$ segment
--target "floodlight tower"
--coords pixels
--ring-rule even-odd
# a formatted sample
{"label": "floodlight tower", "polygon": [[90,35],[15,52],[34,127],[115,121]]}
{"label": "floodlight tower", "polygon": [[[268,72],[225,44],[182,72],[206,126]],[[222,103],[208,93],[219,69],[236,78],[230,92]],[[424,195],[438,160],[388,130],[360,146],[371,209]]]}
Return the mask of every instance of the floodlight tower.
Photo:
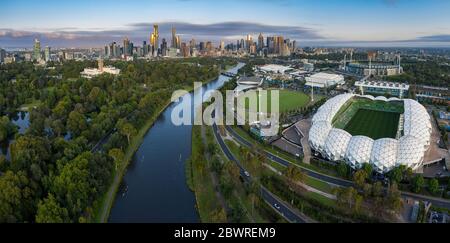
{"label": "floodlight tower", "polygon": [[401,54],[398,54],[398,74],[401,74]]}

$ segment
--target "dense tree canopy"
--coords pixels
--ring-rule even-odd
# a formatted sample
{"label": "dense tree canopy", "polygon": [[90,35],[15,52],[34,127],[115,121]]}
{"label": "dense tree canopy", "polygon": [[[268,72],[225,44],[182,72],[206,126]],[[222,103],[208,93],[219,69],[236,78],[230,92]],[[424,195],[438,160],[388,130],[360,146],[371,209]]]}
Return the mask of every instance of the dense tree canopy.
{"label": "dense tree canopy", "polygon": [[[0,159],[0,222],[84,222],[92,220],[94,215],[93,205],[108,189],[114,170],[118,167],[131,140],[149,119],[160,112],[170,101],[172,92],[178,89],[187,89],[193,86],[193,82],[209,81],[217,77],[219,70],[235,62],[226,59],[193,58],[189,59],[152,62],[143,61],[106,63],[121,69],[121,75],[115,76],[106,74],[90,79],[80,78],[80,72],[87,67],[93,67],[97,64],[92,61],[77,62],[73,61],[57,64],[49,64],[55,68],[36,66],[30,63],[15,63],[0,66],[0,141],[10,140],[11,160],[7,161],[3,155]],[[18,130],[10,121],[11,117],[20,107],[28,108],[30,124],[25,133],[14,136]]]}

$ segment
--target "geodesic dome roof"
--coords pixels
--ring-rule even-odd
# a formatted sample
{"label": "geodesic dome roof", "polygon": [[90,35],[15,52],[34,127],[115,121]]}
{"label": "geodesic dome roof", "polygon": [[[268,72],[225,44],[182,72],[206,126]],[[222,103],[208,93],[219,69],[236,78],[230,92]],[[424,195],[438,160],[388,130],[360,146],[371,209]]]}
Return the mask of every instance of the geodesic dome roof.
{"label": "geodesic dome roof", "polygon": [[424,154],[422,151],[423,149],[422,145],[418,139],[410,135],[408,135],[399,139],[398,145],[397,160],[397,166],[404,165],[411,168],[415,169],[420,165],[423,160]]}
{"label": "geodesic dome roof", "polygon": [[352,168],[361,168],[364,163],[369,163],[370,161],[372,149],[374,141],[374,140],[368,137],[364,136],[356,136],[352,137],[348,145],[346,153],[346,159],[349,163]]}
{"label": "geodesic dome roof", "polygon": [[374,166],[377,171],[382,173],[387,172],[393,169],[396,165],[397,157],[398,141],[394,139],[388,138],[384,138],[375,141],[372,148],[371,157],[371,162]]}
{"label": "geodesic dome roof", "polygon": [[344,159],[347,148],[349,142],[352,137],[352,135],[345,131],[340,129],[336,129],[332,128],[326,140],[325,145],[325,152],[328,158],[336,161]]}
{"label": "geodesic dome roof", "polygon": [[405,111],[404,116],[404,136],[410,135],[418,139],[421,144],[423,148],[423,152],[426,150],[430,143],[430,137],[432,130],[431,120],[429,115],[425,108],[416,101],[409,99],[404,99],[404,107]]}
{"label": "geodesic dome roof", "polygon": [[330,123],[334,117],[338,112],[343,105],[355,95],[352,94],[346,94],[342,95],[339,95],[328,100],[325,104],[321,106],[313,118],[312,122],[315,123],[321,121],[326,121]]}
{"label": "geodesic dome roof", "polygon": [[323,121],[319,122],[318,122],[312,127],[311,128],[309,132],[309,142],[312,148],[317,151],[323,151],[323,149],[325,145],[326,138],[327,138],[329,133],[332,128],[331,124],[327,122]]}
{"label": "geodesic dome roof", "polygon": [[[335,97],[329,100],[321,107],[313,118],[313,122],[309,134],[309,141],[312,148],[320,153],[325,157],[332,161],[336,161],[345,160],[348,164],[354,168],[359,168],[365,163],[371,163],[378,172],[383,173],[390,171],[396,166],[405,165],[416,170],[423,162],[424,153],[429,147],[432,128],[431,119],[426,109],[416,101],[409,99],[405,99],[378,97],[367,95],[362,96],[350,94],[343,94]],[[403,101],[405,112],[400,120],[404,135],[399,140],[388,138],[379,139],[375,141],[369,137],[361,136],[352,137],[349,133],[341,129],[337,129],[332,127],[333,118],[348,101],[355,96],[368,99],[387,102],[394,102]]]}

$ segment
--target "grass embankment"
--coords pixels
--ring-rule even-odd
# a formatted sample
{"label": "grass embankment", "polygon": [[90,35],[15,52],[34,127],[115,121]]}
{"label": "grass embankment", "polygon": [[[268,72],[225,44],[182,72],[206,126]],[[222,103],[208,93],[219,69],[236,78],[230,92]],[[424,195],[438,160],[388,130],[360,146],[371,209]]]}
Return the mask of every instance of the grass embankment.
{"label": "grass embankment", "polygon": [[187,182],[190,188],[194,191],[196,199],[197,209],[200,216],[201,222],[208,223],[215,223],[226,222],[226,215],[225,210],[221,205],[216,195],[216,190],[213,182],[212,173],[210,173],[210,163],[205,155],[205,146],[202,137],[201,126],[193,126],[192,131],[192,153],[191,157],[187,163],[186,171],[187,177]]}

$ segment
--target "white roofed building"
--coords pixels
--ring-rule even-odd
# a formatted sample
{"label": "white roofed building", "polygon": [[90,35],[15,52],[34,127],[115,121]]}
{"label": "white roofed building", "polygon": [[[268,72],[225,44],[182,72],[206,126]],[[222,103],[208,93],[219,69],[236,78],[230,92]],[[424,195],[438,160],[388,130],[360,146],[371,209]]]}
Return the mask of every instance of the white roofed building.
{"label": "white roofed building", "polygon": [[344,76],[336,74],[331,74],[321,72],[323,73],[318,73],[311,76],[305,78],[306,82],[306,86],[317,88],[325,88],[336,85],[341,85],[345,84],[345,81]]}
{"label": "white roofed building", "polygon": [[288,71],[294,70],[293,69],[293,68],[285,66],[274,64],[267,64],[269,65],[260,66],[259,69],[264,72],[269,73],[284,74]]}

